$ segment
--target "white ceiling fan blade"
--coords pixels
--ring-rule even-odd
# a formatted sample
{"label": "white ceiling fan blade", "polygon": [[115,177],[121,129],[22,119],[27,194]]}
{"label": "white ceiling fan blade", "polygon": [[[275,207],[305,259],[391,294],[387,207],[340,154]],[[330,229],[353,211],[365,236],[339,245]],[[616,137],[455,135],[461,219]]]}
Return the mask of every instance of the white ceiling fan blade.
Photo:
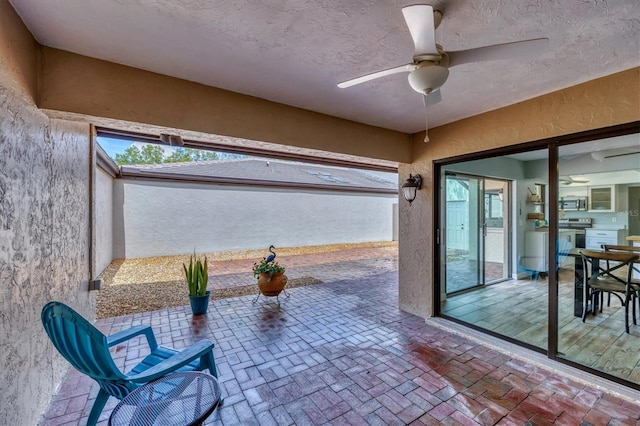
{"label": "white ceiling fan blade", "polygon": [[402,10],[405,20],[414,42],[415,47],[414,56],[418,56],[428,54],[435,55],[439,55],[435,41],[435,34],[434,11],[432,6],[426,5],[413,5],[402,8]]}
{"label": "white ceiling fan blade", "polygon": [[507,59],[528,58],[539,55],[548,45],[550,39],[544,38],[532,39],[482,47],[473,49],[450,52],[446,52],[449,57],[449,68],[465,63],[486,61],[490,60]]}
{"label": "white ceiling fan blade", "polygon": [[434,91],[427,95],[428,94],[423,94],[423,103],[424,107],[431,106],[432,106],[442,101],[441,94],[441,90],[439,89],[435,91]]}
{"label": "white ceiling fan blade", "polygon": [[403,72],[408,72],[412,71],[416,68],[416,64],[406,64],[400,66],[384,70],[369,74],[356,78],[342,82],[337,85],[340,88],[345,88],[349,87],[366,82],[371,80],[398,73]]}
{"label": "white ceiling fan blade", "polygon": [[587,179],[583,178],[574,178],[571,176],[559,176],[559,181],[565,185],[590,183],[588,182],[591,182]]}

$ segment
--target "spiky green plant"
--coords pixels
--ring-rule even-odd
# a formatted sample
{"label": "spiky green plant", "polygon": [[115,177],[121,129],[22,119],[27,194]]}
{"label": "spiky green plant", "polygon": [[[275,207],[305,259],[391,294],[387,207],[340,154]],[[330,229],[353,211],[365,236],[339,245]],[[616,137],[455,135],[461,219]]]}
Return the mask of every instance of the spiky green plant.
{"label": "spiky green plant", "polygon": [[187,282],[190,296],[203,296],[206,294],[208,282],[208,267],[207,258],[205,255],[203,263],[195,254],[190,257],[189,265],[183,263],[183,268],[185,273],[185,277]]}

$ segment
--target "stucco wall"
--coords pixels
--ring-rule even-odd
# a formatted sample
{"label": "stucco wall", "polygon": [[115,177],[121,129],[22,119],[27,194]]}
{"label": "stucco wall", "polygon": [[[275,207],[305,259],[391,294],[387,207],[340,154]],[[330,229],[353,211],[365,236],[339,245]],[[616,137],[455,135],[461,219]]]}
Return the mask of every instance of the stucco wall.
{"label": "stucco wall", "polygon": [[432,263],[434,241],[432,227],[434,218],[433,179],[433,161],[458,155],[601,128],[640,120],[640,67],[552,93],[524,102],[429,130],[430,143],[423,143],[424,133],[414,135],[413,152],[413,164],[402,165],[399,170],[400,181],[410,174],[420,173],[425,179],[422,190],[410,207],[407,203],[400,202],[399,275],[399,301],[401,309],[426,317],[433,315],[433,286],[434,280]]}
{"label": "stucco wall", "polygon": [[94,229],[95,231],[96,275],[98,275],[112,262],[113,256],[113,178],[101,169],[97,167],[96,174],[95,197],[95,216]]}
{"label": "stucco wall", "polygon": [[194,249],[198,252],[214,252],[265,248],[272,244],[278,247],[286,247],[370,241],[390,241],[393,237],[393,204],[397,202],[397,195],[385,195],[293,190],[258,187],[245,187],[117,179],[114,184],[114,258],[131,258],[193,253]]}
{"label": "stucco wall", "polygon": [[0,311],[0,425],[35,425],[68,367],[51,345],[40,322],[40,312],[43,305],[50,300],[59,300],[70,304],[91,319],[94,315],[93,296],[87,291],[88,269],[88,141],[89,129],[87,125],[49,119],[36,108],[32,100],[35,89],[36,44],[5,0],[0,0],[0,283],[2,307]]}
{"label": "stucco wall", "polygon": [[208,86],[43,46],[38,104],[41,108],[142,123],[227,136],[387,160],[406,162],[411,161],[411,137],[404,133],[367,125]]}

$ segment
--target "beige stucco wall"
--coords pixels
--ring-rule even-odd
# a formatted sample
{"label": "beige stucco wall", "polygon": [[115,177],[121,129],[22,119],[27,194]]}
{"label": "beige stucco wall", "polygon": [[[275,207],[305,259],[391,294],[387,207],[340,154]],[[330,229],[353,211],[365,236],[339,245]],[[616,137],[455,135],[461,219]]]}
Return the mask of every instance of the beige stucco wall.
{"label": "beige stucco wall", "polygon": [[430,130],[431,143],[423,144],[421,135],[409,136],[192,83],[44,47],[42,61],[38,69],[38,46],[6,0],[0,0],[0,287],[3,301],[0,316],[0,424],[34,424],[55,390],[67,366],[48,342],[38,318],[41,307],[50,299],[62,300],[72,305],[91,320],[94,314],[94,297],[86,290],[89,273],[88,210],[89,125],[48,119],[35,107],[35,98],[43,108],[219,134],[409,163],[401,168],[401,180],[410,173],[421,173],[426,182],[412,206],[400,201],[400,305],[404,310],[429,317],[432,306],[432,163],[433,159],[640,120],[638,68],[445,126]]}
{"label": "beige stucco wall", "polygon": [[5,0],[0,0],[0,292],[1,296],[0,323],[0,425],[35,425],[68,367],[51,345],[40,322],[40,312],[44,304],[51,300],[63,301],[75,307],[91,320],[94,316],[93,296],[87,291],[88,269],[88,143],[89,125],[49,119],[33,104],[36,82],[37,44]]}
{"label": "beige stucco wall", "polygon": [[433,203],[433,161],[458,155],[581,132],[640,120],[640,67],[588,82],[530,100],[433,129],[429,131],[430,142],[423,143],[424,133],[414,135],[412,164],[400,166],[399,177],[402,181],[411,173],[419,173],[424,177],[423,189],[410,207],[405,201],[400,205],[399,272],[400,287],[399,300],[401,309],[426,317],[433,314],[433,248],[434,240],[432,224],[434,218]]}
{"label": "beige stucco wall", "polygon": [[43,47],[42,52],[42,70],[38,104],[41,108],[107,118],[261,141],[400,162],[411,162],[411,139],[407,134],[358,123],[224,90],[51,48]]}

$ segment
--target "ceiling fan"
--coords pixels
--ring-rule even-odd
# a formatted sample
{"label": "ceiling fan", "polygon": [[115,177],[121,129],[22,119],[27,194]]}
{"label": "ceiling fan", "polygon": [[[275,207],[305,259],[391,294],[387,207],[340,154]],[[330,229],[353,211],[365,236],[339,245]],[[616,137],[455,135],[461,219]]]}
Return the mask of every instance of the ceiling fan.
{"label": "ceiling fan", "polygon": [[640,154],[640,150],[635,147],[626,147],[624,148],[607,150],[595,151],[591,152],[592,158],[598,161],[602,161],[606,159],[634,155]]}
{"label": "ceiling fan", "polygon": [[442,19],[443,14],[429,5],[412,5],[402,8],[404,17],[415,46],[412,62],[345,81],[338,84],[339,88],[346,88],[388,75],[404,72],[409,72],[408,80],[411,87],[416,91],[424,95],[428,95],[438,90],[447,80],[449,73],[449,68],[466,63],[500,59],[509,59],[519,57],[529,57],[537,51],[547,46],[548,38],[540,38],[481,47],[467,50],[447,52],[435,42],[435,31]]}
{"label": "ceiling fan", "polygon": [[558,181],[564,185],[579,184],[589,183],[589,180],[585,179],[576,179],[571,176],[561,176]]}

